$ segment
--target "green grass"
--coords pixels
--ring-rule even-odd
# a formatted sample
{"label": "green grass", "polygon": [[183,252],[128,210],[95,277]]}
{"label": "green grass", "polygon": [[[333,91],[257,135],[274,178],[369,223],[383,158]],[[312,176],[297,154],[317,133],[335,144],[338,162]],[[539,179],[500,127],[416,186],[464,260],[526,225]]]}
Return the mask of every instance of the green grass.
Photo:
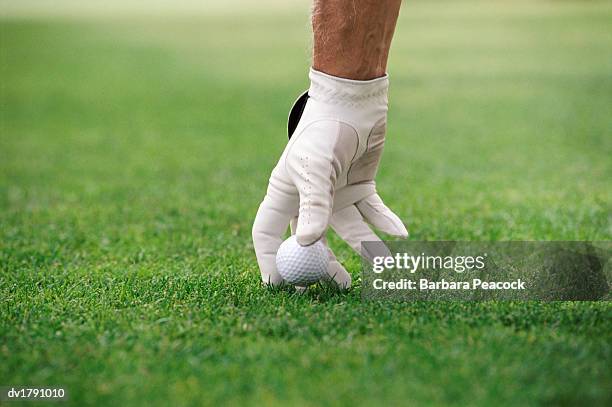
{"label": "green grass", "polygon": [[[0,244],[0,385],[64,385],[70,394],[70,404],[159,405],[370,405],[609,405],[612,401],[612,309],[608,303],[362,303],[359,284],[345,295],[318,288],[304,296],[261,288],[250,236],[251,223],[285,139],[285,117],[293,99],[307,84],[309,33],[306,7],[301,2],[294,12],[221,12],[171,16],[3,17],[1,23]],[[612,5],[608,2],[452,2],[405,3],[390,58],[391,105],[388,141],[378,180],[380,194],[407,223],[413,240],[611,240],[612,175]],[[358,281],[360,260],[336,237],[330,243]]]}

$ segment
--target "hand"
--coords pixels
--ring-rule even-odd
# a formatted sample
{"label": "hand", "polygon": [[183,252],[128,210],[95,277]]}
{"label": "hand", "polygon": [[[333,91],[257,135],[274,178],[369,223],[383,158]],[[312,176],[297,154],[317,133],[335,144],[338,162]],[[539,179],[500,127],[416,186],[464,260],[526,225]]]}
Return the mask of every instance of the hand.
{"label": "hand", "polygon": [[[311,87],[294,105],[289,118],[289,141],[271,176],[266,195],[258,210],[253,227],[253,240],[263,282],[267,284],[278,284],[284,282],[276,269],[275,256],[290,221],[299,244],[308,245],[323,238],[329,224],[357,253],[361,252],[361,242],[380,240],[367,224],[393,236],[407,237],[408,233],[400,219],[383,202],[377,193],[374,180],[383,148],[386,129],[387,97],[388,79],[385,77],[369,81],[355,81],[337,78],[310,70]],[[350,286],[350,276],[329,249],[330,263],[328,273],[340,286]],[[367,258],[372,258],[372,253],[360,253]]]}

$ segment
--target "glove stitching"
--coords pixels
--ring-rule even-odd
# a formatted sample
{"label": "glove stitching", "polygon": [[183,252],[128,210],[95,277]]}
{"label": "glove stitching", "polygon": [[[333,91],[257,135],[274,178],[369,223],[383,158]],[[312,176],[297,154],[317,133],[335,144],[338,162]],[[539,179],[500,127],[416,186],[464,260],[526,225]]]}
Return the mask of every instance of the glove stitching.
{"label": "glove stitching", "polygon": [[368,93],[360,94],[353,93],[339,89],[335,89],[312,81],[309,93],[314,100],[319,99],[324,102],[337,105],[358,108],[366,106],[373,103],[386,103],[387,88],[381,88]]}

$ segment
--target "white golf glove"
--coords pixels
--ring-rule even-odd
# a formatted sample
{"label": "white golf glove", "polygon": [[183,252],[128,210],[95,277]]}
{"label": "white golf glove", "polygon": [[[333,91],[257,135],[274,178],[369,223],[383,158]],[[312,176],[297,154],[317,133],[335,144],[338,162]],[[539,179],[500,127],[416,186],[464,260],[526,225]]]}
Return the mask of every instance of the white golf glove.
{"label": "white golf glove", "polygon": [[[367,81],[355,81],[335,77],[310,69],[310,89],[297,100],[290,114],[288,127],[290,139],[278,163],[272,172],[266,195],[257,212],[252,232],[254,246],[263,282],[274,285],[284,282],[277,270],[275,257],[289,223],[300,245],[309,245],[324,237],[329,224],[354,250],[370,260],[373,253],[361,253],[361,241],[380,241],[368,225],[372,225],[384,232],[399,237],[407,237],[408,233],[400,219],[383,202],[377,193],[374,180],[384,145],[388,104],[388,76]],[[349,288],[351,277],[329,249],[330,261],[328,274],[340,287]]]}

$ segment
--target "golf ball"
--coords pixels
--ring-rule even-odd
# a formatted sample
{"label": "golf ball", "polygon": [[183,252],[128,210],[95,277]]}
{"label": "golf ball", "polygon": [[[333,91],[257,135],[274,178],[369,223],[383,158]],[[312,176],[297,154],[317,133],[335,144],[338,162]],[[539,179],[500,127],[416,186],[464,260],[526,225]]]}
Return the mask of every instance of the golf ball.
{"label": "golf ball", "polygon": [[327,275],[327,271],[329,260],[326,246],[320,240],[308,246],[301,246],[297,241],[294,235],[285,240],[280,246],[276,258],[276,262],[278,271],[285,281],[295,286],[305,287],[315,283]]}

